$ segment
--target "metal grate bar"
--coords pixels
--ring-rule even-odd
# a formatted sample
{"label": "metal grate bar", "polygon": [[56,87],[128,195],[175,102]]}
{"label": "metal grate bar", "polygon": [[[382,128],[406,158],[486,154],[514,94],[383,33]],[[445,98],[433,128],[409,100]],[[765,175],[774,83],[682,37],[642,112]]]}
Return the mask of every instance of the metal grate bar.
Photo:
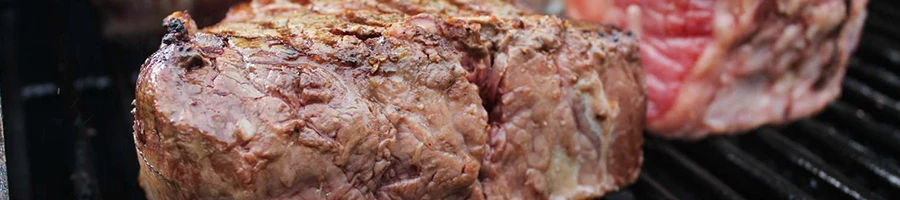
{"label": "metal grate bar", "polygon": [[848,74],[853,77],[868,83],[870,85],[874,85],[882,92],[888,92],[887,95],[893,95],[892,98],[900,98],[900,92],[895,92],[891,93],[890,91],[900,91],[900,78],[896,74],[881,67],[878,67],[866,64],[854,57],[850,62],[850,67],[848,67]]}
{"label": "metal grate bar", "polygon": [[819,157],[800,145],[786,138],[779,133],[769,128],[765,128],[758,131],[755,135],[761,138],[763,142],[786,157],[794,164],[805,170],[838,189],[845,194],[855,199],[885,199],[872,192],[855,182],[850,180],[837,170],[829,165]]}
{"label": "metal grate bar", "polygon": [[900,35],[900,27],[895,26],[893,21],[887,19],[895,19],[900,16],[896,14],[896,8],[894,8],[890,5],[884,5],[888,2],[880,1],[871,1],[867,9],[871,13],[867,17],[865,27],[866,31],[877,31],[885,33],[887,35],[895,37]]}
{"label": "metal grate bar", "polygon": [[765,186],[772,190],[772,192],[777,194],[785,199],[814,199],[813,197],[802,190],[770,169],[762,163],[751,156],[747,153],[740,149],[733,143],[721,137],[714,137],[706,140],[716,152],[719,152],[725,155],[726,160],[730,162],[759,181],[765,183]]}
{"label": "metal grate bar", "polygon": [[868,86],[851,77],[845,77],[843,84],[844,96],[854,100],[856,104],[873,106],[875,110],[869,111],[872,113],[880,116],[884,118],[883,120],[890,120],[894,123],[900,123],[900,103],[874,90]]}
{"label": "metal grate bar", "polygon": [[880,159],[863,145],[856,142],[839,133],[836,129],[825,124],[814,120],[803,120],[794,124],[801,128],[803,133],[814,138],[828,146],[833,150],[854,161],[879,177],[895,188],[900,188],[900,167],[889,163]]}
{"label": "metal grate bar", "polygon": [[656,194],[654,197],[663,199],[668,200],[680,200],[670,192],[661,184],[652,177],[645,173],[642,172],[634,186],[636,188],[640,188],[643,190],[640,192],[646,192]]}
{"label": "metal grate bar", "polygon": [[877,33],[869,32],[862,32],[862,38],[859,44],[859,48],[856,54],[867,60],[879,61],[892,66],[900,66],[900,50],[896,49],[895,41],[887,38]]}
{"label": "metal grate bar", "polygon": [[705,187],[710,188],[709,192],[714,192],[717,198],[718,199],[737,200],[741,200],[745,199],[731,188],[710,173],[694,162],[678,150],[663,142],[659,141],[655,138],[650,138],[645,142],[645,146],[648,150],[657,152],[673,160],[681,166],[685,168],[692,173],[691,175],[699,179],[701,184],[704,184]]}
{"label": "metal grate bar", "polygon": [[[900,5],[898,2],[891,0],[872,0],[868,2],[867,8],[868,14],[866,20],[868,22],[871,16],[883,16],[889,18],[893,18],[900,17],[900,13],[896,13],[895,10],[900,9]],[[865,28],[870,28],[869,26]]]}
{"label": "metal grate bar", "polygon": [[829,104],[823,115],[833,118],[831,121],[845,123],[860,131],[854,133],[863,136],[891,151],[896,155],[900,155],[900,129],[887,124],[877,122],[863,110],[854,107],[846,103],[839,101]]}
{"label": "metal grate bar", "polygon": [[635,200],[635,195],[632,191],[631,187],[627,187],[629,188],[624,188],[614,192],[605,194],[603,197],[599,198],[594,198],[597,200]]}

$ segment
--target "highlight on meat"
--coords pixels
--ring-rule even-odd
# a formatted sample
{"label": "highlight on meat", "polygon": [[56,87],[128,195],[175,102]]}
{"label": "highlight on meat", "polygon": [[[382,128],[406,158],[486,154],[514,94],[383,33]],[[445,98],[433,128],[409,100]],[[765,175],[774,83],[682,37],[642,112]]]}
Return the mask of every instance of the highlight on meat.
{"label": "highlight on meat", "polygon": [[612,27],[564,20],[557,17],[528,14],[502,1],[431,0],[427,1],[343,0],[281,1],[258,0],[235,6],[221,23],[200,30],[187,12],[176,12],[164,20],[168,31],[158,51],[145,61],[137,81],[134,134],[141,169],[140,183],[150,199],[587,199],[601,196],[635,181],[642,161],[641,143],[647,103],[636,37]]}
{"label": "highlight on meat", "polygon": [[765,124],[779,124],[814,114],[838,96],[849,56],[856,47],[866,14],[865,8],[867,0],[673,0],[667,1],[628,0],[567,0],[567,15],[576,19],[617,24],[639,33],[643,67],[646,74],[649,101],[647,119],[648,129],[656,135],[675,138],[697,138],[712,134],[738,133]]}

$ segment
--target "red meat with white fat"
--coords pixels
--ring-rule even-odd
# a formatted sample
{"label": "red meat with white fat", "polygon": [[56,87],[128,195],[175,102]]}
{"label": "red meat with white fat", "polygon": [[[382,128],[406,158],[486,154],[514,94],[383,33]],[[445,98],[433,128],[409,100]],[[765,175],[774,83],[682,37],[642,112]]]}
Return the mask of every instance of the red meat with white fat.
{"label": "red meat with white fat", "polygon": [[661,1],[640,0],[568,0],[566,12],[570,17],[597,22],[614,23],[639,32],[642,60],[646,75],[649,102],[647,120],[649,130],[656,135],[677,138],[698,138],[714,133],[736,133],[767,124],[783,123],[816,113],[840,93],[840,85],[850,53],[855,49],[866,14],[865,7],[867,0],[678,0]]}

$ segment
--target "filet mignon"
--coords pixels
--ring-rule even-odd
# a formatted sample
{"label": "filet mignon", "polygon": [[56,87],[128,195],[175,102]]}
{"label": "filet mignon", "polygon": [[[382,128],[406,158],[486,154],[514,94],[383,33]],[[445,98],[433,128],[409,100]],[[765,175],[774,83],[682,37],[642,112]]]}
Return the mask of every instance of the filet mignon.
{"label": "filet mignon", "polygon": [[168,31],[159,50],[143,64],[138,80],[135,107],[135,141],[141,166],[140,182],[150,199],[570,199],[595,198],[636,180],[641,162],[642,127],[646,103],[635,37],[613,28],[570,22],[554,17],[527,14],[501,1],[468,2],[439,0],[412,3],[405,1],[259,1],[236,6],[221,23],[199,30],[186,12],[176,12],[164,20]]}

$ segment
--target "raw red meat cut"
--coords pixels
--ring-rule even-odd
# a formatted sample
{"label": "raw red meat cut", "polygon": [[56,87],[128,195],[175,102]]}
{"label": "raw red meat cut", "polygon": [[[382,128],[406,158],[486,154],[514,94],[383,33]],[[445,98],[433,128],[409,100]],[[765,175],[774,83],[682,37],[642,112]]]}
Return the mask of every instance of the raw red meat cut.
{"label": "raw red meat cut", "polygon": [[670,0],[663,1],[646,0],[567,0],[567,15],[577,19],[616,24],[639,32],[643,66],[646,74],[649,103],[647,117],[648,129],[656,135],[681,138],[698,138],[710,134],[738,133],[765,124],[777,124],[808,116],[819,111],[839,94],[841,82],[850,53],[855,49],[866,14],[865,8],[867,0]]}

